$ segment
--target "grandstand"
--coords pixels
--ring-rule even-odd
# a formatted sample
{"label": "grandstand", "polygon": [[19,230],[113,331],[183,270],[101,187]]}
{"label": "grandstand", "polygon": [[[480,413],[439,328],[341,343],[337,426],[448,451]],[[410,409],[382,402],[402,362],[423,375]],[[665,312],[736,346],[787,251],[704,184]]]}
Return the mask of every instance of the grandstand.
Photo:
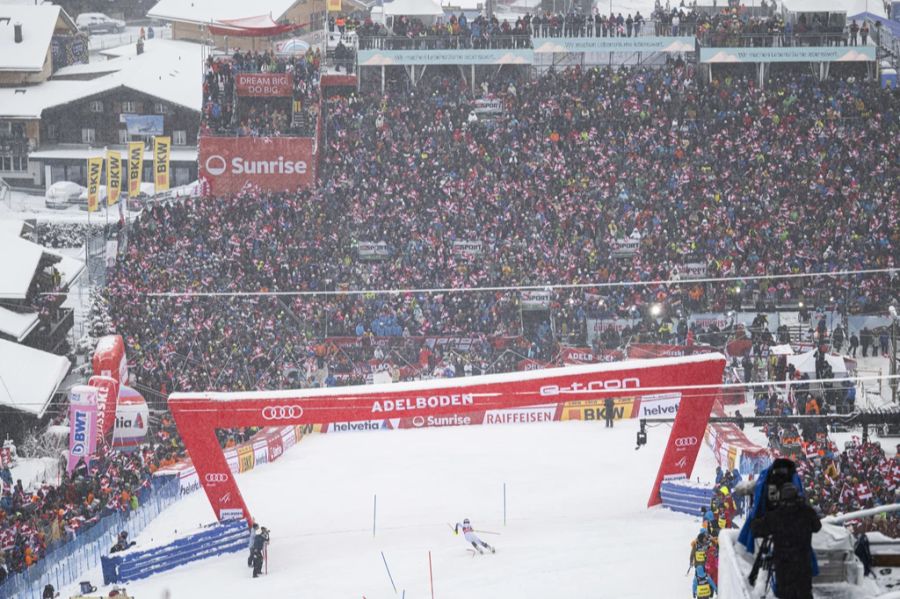
{"label": "grandstand", "polygon": [[[585,363],[723,352],[730,386],[715,409],[722,414],[747,405],[768,416],[854,410],[854,401],[873,403],[874,385],[843,383],[870,367],[895,390],[898,285],[900,94],[881,84],[882,61],[892,62],[891,44],[859,30],[846,11],[797,5],[746,7],[728,4],[627,15],[530,13],[394,15],[384,23],[349,13],[330,24],[340,43],[286,50],[285,39],[261,37],[249,50],[210,49],[205,53],[199,149],[199,195],[149,203],[134,222],[102,292],[111,330],[123,338],[131,382],[146,398],[155,418],[149,445],[131,456],[101,455],[118,472],[103,486],[100,472],[81,471],[79,480],[41,487],[33,513],[0,522],[0,538],[27,537],[14,562],[23,573],[58,543],[147,497],[167,477],[177,478],[184,494],[211,481],[197,478],[166,408],[170,393],[270,391],[503,374]],[[793,429],[774,427],[740,439],[752,475],[787,447],[803,453],[803,471],[816,481],[813,497],[824,514],[869,507],[851,479],[878,470],[877,502],[897,500],[887,482],[898,468],[896,454],[863,441],[841,454],[836,442],[815,437],[794,445]],[[272,430],[218,431],[234,468],[274,459]],[[720,466],[736,467],[732,431],[714,430],[708,441]],[[846,463],[845,498],[828,495],[819,448],[834,469]],[[781,352],[804,354],[814,375],[783,385],[790,361]],[[853,352],[840,376],[819,369],[842,349]],[[11,509],[32,501],[24,489],[0,485]],[[56,522],[56,535],[50,545],[35,532]],[[638,419],[632,403],[618,408],[616,419]],[[899,522],[893,514],[876,528],[892,534]],[[578,419],[600,418],[597,412],[579,406]],[[349,430],[319,422],[320,431]],[[881,384],[879,401],[891,393]]]}

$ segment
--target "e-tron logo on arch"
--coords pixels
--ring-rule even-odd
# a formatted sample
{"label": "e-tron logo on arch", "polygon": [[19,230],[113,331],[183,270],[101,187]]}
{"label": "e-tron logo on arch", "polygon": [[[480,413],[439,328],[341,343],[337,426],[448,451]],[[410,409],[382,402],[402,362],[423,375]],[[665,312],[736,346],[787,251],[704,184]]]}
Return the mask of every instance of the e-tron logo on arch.
{"label": "e-tron logo on arch", "polygon": [[676,448],[684,448],[694,446],[698,444],[698,438],[693,436],[691,437],[682,437],[676,438],[674,443]]}
{"label": "e-tron logo on arch", "polygon": [[213,483],[217,483],[226,482],[228,479],[228,475],[225,473],[207,473],[204,478],[206,482]]}
{"label": "e-tron logo on arch", "polygon": [[268,406],[263,408],[261,414],[263,419],[268,420],[276,420],[296,418],[300,418],[303,414],[303,410],[302,406],[296,405],[288,405],[286,406]]}
{"label": "e-tron logo on arch", "polygon": [[226,171],[227,165],[225,158],[220,155],[212,155],[207,158],[205,162],[205,169],[208,174],[214,176],[222,175]]}

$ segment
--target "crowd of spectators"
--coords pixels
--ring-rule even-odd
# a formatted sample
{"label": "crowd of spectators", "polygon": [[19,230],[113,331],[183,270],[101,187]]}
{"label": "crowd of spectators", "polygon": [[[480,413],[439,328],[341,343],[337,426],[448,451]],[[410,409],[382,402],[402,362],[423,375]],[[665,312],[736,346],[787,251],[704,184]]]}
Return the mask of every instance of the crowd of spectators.
{"label": "crowd of spectators", "polygon": [[829,13],[798,13],[785,19],[781,12],[776,12],[774,2],[751,10],[744,6],[724,7],[714,12],[692,8],[679,7],[668,9],[657,6],[652,15],[656,35],[696,35],[701,45],[715,47],[827,46],[866,45],[870,27],[865,23],[845,22],[843,15],[832,14],[829,21]]}
{"label": "crowd of spectators", "polygon": [[[691,67],[677,61],[662,69],[573,69],[549,73],[532,82],[498,78],[479,91],[503,110],[487,119],[463,83],[440,71],[417,88],[328,98],[326,176],[317,190],[197,200],[146,211],[136,225],[127,255],[120,260],[110,285],[115,322],[135,354],[144,384],[157,389],[279,387],[327,362],[314,349],[323,336],[526,336],[546,356],[555,341],[571,338],[585,342],[585,319],[641,317],[650,303],[660,302],[671,311],[726,311],[743,297],[758,296],[773,304],[797,303],[808,287],[833,288],[841,309],[874,312],[891,301],[888,275],[744,281],[739,292],[727,284],[650,284],[676,277],[686,262],[701,263],[710,277],[895,267],[898,239],[897,163],[890,158],[900,104],[896,95],[855,80],[819,81],[804,75],[775,76],[763,91],[749,78],[733,77],[698,88]],[[553,291],[542,322],[522,310],[518,293],[413,293],[371,296],[174,298],[146,297],[147,291],[330,290],[537,285],[590,282],[633,282],[632,286]],[[481,241],[482,252],[458,253],[455,241]],[[619,253],[622,242],[631,240],[636,251]]]}
{"label": "crowd of spectators", "polygon": [[[261,52],[237,51],[230,57],[210,56],[206,61],[203,84],[203,107],[201,127],[201,134],[240,136],[276,136],[285,135],[308,136],[314,133],[318,114],[319,96],[319,75],[321,63],[321,52],[310,48],[304,55],[280,56],[270,51]],[[236,90],[235,77],[239,73],[289,73],[292,79],[292,93],[283,97],[240,95]]]}
{"label": "crowd of spectators", "polygon": [[116,512],[129,512],[138,508],[141,500],[150,492],[152,472],[159,466],[160,456],[149,448],[130,454],[101,450],[89,466],[81,459],[70,476],[65,476],[59,485],[45,481],[35,489],[26,489],[20,480],[13,482],[9,467],[4,467],[0,472],[0,567],[9,575],[23,571],[41,559],[58,544],[71,540],[109,514]]}

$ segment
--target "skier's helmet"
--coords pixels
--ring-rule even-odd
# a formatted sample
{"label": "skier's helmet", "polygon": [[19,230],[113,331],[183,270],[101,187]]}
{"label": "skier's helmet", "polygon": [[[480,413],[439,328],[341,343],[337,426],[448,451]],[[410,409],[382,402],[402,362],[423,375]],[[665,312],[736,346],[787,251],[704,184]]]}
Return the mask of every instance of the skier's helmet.
{"label": "skier's helmet", "polygon": [[463,524],[467,524],[466,525],[470,524],[470,520],[467,518],[466,517],[463,521]]}

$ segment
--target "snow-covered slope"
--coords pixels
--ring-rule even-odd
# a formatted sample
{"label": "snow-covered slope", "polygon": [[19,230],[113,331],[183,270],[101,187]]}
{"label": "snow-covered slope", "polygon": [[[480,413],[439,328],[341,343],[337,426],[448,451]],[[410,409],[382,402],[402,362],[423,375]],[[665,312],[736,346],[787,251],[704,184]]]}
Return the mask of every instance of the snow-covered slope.
{"label": "snow-covered slope", "polygon": [[[209,560],[129,585],[128,590],[143,599],[161,597],[167,589],[175,596],[235,597],[298,596],[317,598],[395,596],[381,556],[383,550],[398,590],[408,597],[430,597],[428,554],[431,550],[436,598],[655,597],[689,597],[691,580],[686,575],[689,541],[699,529],[699,520],[664,510],[645,507],[670,428],[651,428],[647,447],[634,451],[636,422],[619,423],[612,431],[593,421],[509,426],[440,428],[309,436],[281,460],[238,477],[242,493],[259,521],[272,530],[267,576],[253,581],[243,553]],[[137,546],[182,532],[214,518],[205,496],[198,492],[168,510],[145,530]],[[461,536],[454,536],[448,526],[468,516],[478,529],[502,533],[482,537],[498,547],[498,554],[473,557]],[[696,472],[707,478],[714,470],[713,456],[703,449]],[[503,527],[503,483],[507,490],[507,525]],[[377,531],[373,538],[373,500],[377,493]]]}

